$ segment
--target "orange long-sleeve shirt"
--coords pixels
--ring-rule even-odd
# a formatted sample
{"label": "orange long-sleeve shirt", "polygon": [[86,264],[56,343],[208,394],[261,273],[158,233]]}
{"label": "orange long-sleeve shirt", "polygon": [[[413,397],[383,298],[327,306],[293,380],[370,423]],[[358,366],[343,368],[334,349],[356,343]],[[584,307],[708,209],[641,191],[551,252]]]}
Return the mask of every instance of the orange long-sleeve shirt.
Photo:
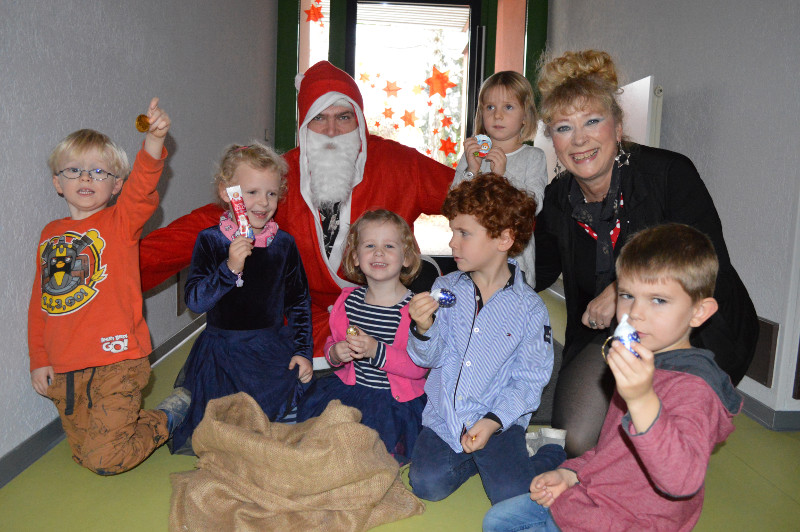
{"label": "orange long-sleeve shirt", "polygon": [[132,172],[116,203],[83,220],[64,218],[48,223],[42,231],[36,259],[36,270],[28,312],[28,342],[31,370],[50,365],[58,373],[111,364],[124,360],[140,358],[148,355],[152,349],[148,327],[143,317],[139,267],[138,245],[143,226],[156,210],[159,200],[156,188],[162,171],[166,150],[157,161],[142,149],[137,156]]}

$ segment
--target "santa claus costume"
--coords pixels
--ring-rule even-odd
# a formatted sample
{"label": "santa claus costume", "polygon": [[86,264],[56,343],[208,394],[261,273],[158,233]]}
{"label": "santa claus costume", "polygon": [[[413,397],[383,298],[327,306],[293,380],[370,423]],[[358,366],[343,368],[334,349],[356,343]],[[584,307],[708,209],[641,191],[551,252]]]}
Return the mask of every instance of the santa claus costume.
{"label": "santa claus costume", "polygon": [[[298,76],[299,146],[283,155],[289,166],[288,191],[275,216],[280,227],[294,237],[308,278],[312,304],[315,368],[327,367],[321,350],[329,333],[329,311],[343,288],[355,286],[345,278],[340,268],[345,239],[350,225],[366,210],[383,208],[396,212],[412,226],[420,214],[438,214],[454,175],[454,170],[410,148],[393,141],[367,133],[361,93],[352,77],[324,60],[309,68],[303,76]],[[357,119],[361,148],[356,159],[352,194],[339,205],[338,230],[329,255],[326,251],[319,210],[312,200],[308,156],[308,123],[328,107],[344,103],[351,105]],[[143,291],[152,288],[188,265],[196,236],[203,229],[217,224],[221,213],[220,208],[214,205],[207,205],[152,233],[142,240],[140,248],[140,262]],[[315,175],[313,179],[324,179],[324,175]]]}

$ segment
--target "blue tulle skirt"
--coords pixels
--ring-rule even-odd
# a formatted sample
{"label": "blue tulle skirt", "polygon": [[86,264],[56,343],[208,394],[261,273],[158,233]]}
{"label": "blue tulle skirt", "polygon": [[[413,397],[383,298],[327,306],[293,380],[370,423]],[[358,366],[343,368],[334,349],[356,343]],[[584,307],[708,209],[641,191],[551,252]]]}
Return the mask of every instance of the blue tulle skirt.
{"label": "blue tulle skirt", "polygon": [[298,369],[288,370],[292,354],[292,342],[286,335],[286,328],[247,330],[228,330],[207,326],[195,342],[175,385],[185,387],[191,394],[191,403],[185,421],[174,430],[172,442],[173,452],[185,452],[191,444],[191,435],[203,417],[207,403],[211,400],[240,392],[246,392],[254,398],[271,421],[281,420],[296,404],[304,389],[298,379]]}
{"label": "blue tulle skirt", "polygon": [[410,401],[402,402],[395,400],[389,389],[376,389],[358,385],[345,385],[337,375],[329,375],[315,381],[299,401],[297,412],[297,421],[301,422],[321,414],[331,400],[338,399],[345,405],[359,409],[362,414],[362,423],[378,432],[388,451],[401,465],[408,462],[419,434],[422,428],[422,413],[426,403],[426,394]]}

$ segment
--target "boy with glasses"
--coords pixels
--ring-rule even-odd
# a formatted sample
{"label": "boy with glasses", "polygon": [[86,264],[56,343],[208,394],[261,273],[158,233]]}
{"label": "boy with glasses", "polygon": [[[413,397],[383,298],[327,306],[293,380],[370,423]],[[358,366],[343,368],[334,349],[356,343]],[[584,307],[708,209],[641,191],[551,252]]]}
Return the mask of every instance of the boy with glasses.
{"label": "boy with glasses", "polygon": [[54,401],[76,462],[102,476],[124,472],[139,464],[169,437],[167,412],[141,410],[141,389],[148,383],[150,372],[148,356],[152,349],[148,329],[143,317],[138,260],[138,240],[144,225],[158,206],[157,186],[167,152],[163,146],[171,121],[154,97],[147,112],[150,125],[128,182],[114,206],[107,205],[121,190],[129,169],[127,155],[104,134],[84,128],[69,135],[52,151],[49,159],[54,189],[65,199],[71,216],[50,222],[42,231],[37,256],[36,271],[28,313],[28,338],[32,384],[36,392]]}

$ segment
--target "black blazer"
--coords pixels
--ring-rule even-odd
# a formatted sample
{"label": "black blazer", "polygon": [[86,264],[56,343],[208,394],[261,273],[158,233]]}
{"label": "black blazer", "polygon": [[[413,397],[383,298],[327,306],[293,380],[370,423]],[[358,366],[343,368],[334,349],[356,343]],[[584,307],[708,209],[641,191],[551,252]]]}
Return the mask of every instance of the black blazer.
{"label": "black blazer", "polygon": [[[735,385],[744,376],[752,359],[758,334],[757,316],[749,294],[731,263],[724,239],[720,220],[712,199],[691,160],[680,154],[661,149],[631,144],[630,164],[621,168],[620,185],[625,204],[620,211],[621,231],[614,250],[615,259],[629,236],[647,227],[669,222],[683,223],[697,228],[710,238],[716,250],[720,265],[714,296],[719,304],[719,311],[705,324],[692,333],[692,345],[711,350],[721,368],[728,373]],[[582,325],[580,320],[585,309],[577,301],[577,282],[574,275],[574,240],[578,226],[572,218],[568,195],[573,177],[569,172],[563,172],[546,187],[542,211],[537,218],[535,230],[536,260],[536,290],[541,291],[548,287],[563,273],[567,312],[565,362],[584,347],[598,333]]]}

